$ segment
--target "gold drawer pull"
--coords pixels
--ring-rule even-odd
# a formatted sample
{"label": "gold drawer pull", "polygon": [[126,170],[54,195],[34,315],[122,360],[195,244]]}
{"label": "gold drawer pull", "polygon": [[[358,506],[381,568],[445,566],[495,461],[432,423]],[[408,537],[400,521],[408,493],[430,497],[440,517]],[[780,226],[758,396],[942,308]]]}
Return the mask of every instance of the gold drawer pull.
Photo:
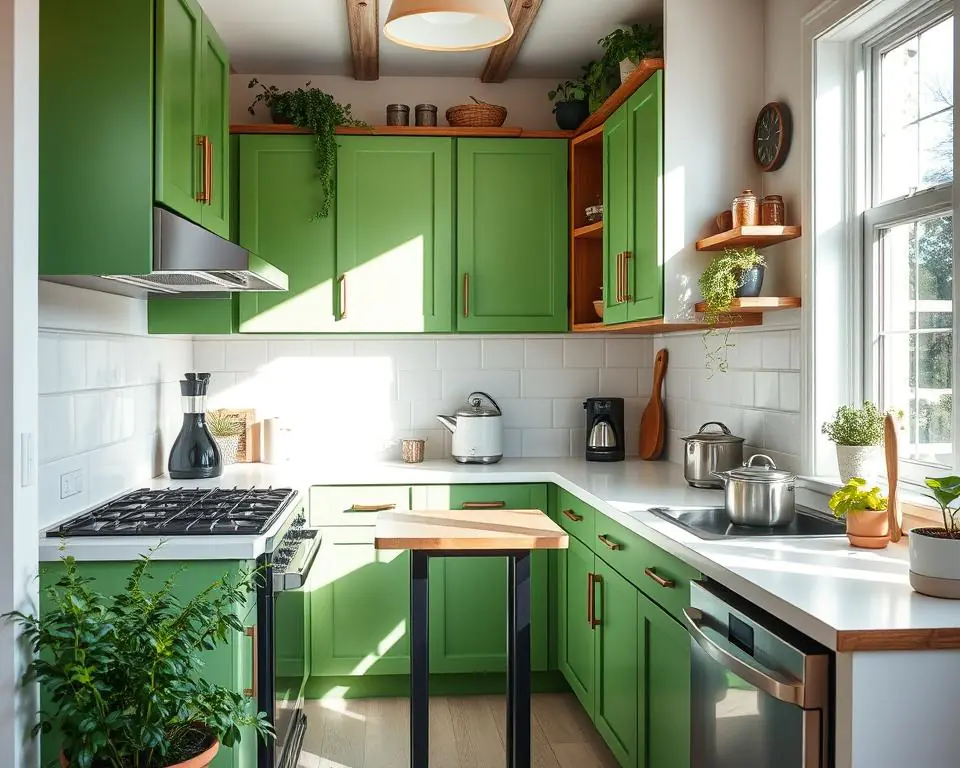
{"label": "gold drawer pull", "polygon": [[655,568],[649,567],[644,570],[645,575],[657,583],[660,587],[667,588],[674,588],[676,585],[674,580],[664,578],[656,573]]}
{"label": "gold drawer pull", "polygon": [[386,504],[364,505],[358,504],[354,504],[351,506],[349,511],[356,512],[376,512],[392,510],[396,509],[396,503],[388,503]]}
{"label": "gold drawer pull", "polygon": [[244,636],[251,638],[251,656],[252,660],[251,671],[251,688],[244,688],[243,695],[248,698],[257,698],[258,694],[258,642],[257,625],[244,627]]}
{"label": "gold drawer pull", "polygon": [[570,520],[574,522],[580,522],[583,520],[583,516],[574,512],[569,509],[563,509],[562,514]]}
{"label": "gold drawer pull", "polygon": [[610,539],[602,534],[597,537],[609,550],[622,550],[622,545]]}
{"label": "gold drawer pull", "polygon": [[491,501],[487,502],[481,501],[468,501],[461,504],[461,509],[468,510],[502,509],[506,507],[506,501]]}
{"label": "gold drawer pull", "polygon": [[591,593],[590,597],[591,603],[591,629],[594,629],[602,623],[602,616],[597,616],[595,605],[596,595],[596,586],[600,586],[601,607],[603,603],[603,584],[602,577],[598,574],[590,574],[591,582]]}
{"label": "gold drawer pull", "polygon": [[594,621],[594,574],[591,572],[587,572],[587,620],[592,630],[595,626]]}

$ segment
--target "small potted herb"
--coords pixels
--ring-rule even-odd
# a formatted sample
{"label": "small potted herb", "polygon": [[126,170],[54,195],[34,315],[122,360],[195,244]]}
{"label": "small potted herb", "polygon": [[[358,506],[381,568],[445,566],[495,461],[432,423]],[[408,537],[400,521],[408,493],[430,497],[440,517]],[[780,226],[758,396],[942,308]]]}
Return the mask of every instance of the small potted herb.
{"label": "small potted herb", "polygon": [[[865,401],[860,409],[845,405],[838,408],[833,419],[822,425],[821,432],[836,445],[839,471],[842,482],[846,483],[856,477],[870,478],[876,475],[879,470],[884,433],[884,421],[886,414],[870,401]],[[902,418],[903,411],[889,411],[896,418]]]}
{"label": "small potted herb", "polygon": [[926,478],[925,482],[941,510],[943,526],[912,528],[909,533],[910,582],[914,590],[933,597],[960,599],[960,521],[957,516],[960,509],[960,477],[949,476],[940,478]]}
{"label": "small potted herb", "polygon": [[548,93],[548,97],[554,104],[553,109],[558,127],[562,130],[575,130],[589,117],[589,107],[587,99],[587,91],[583,79],[579,78],[574,80],[568,80],[560,84]]}
{"label": "small potted herb", "polygon": [[244,430],[244,424],[228,411],[221,409],[207,413],[206,424],[220,451],[223,465],[229,465],[237,462],[241,436]]}
{"label": "small potted herb", "polygon": [[834,493],[828,503],[836,518],[845,518],[848,538],[852,546],[863,548],[878,549],[885,548],[889,541],[888,499],[881,493],[880,488],[875,486],[868,489],[865,478],[854,477]]}
{"label": "small potted herb", "polygon": [[317,215],[324,217],[328,216],[335,194],[335,175],[337,148],[335,133],[337,126],[351,126],[370,127],[365,123],[352,117],[351,104],[341,105],[329,94],[317,88],[311,88],[309,80],[304,87],[293,90],[281,90],[276,86],[265,86],[256,78],[252,78],[247,88],[260,88],[248,110],[252,115],[256,114],[256,106],[261,103],[269,109],[274,122],[291,124],[313,131],[317,155],[317,166],[324,195]]}
{"label": "small potted herb", "polygon": [[221,577],[184,604],[172,595],[173,576],[154,591],[148,590],[150,556],[142,556],[133,568],[124,592],[108,597],[93,591],[72,557],[63,557],[65,572],[56,583],[45,590],[49,606],[39,618],[16,612],[4,615],[20,624],[35,654],[25,676],[25,683],[39,682],[48,700],[34,733],[54,730],[61,738],[60,764],[65,768],[204,768],[213,760],[221,744],[230,748],[241,739],[241,728],[250,727],[263,739],[273,734],[265,713],[248,713],[248,700],[240,693],[209,682],[202,677],[202,652],[226,643],[230,633],[242,631],[239,612],[259,575],[248,571],[236,577]]}
{"label": "small potted herb", "polygon": [[616,29],[598,42],[605,50],[604,58],[608,63],[619,66],[620,81],[624,83],[638,65],[641,59],[658,57],[662,56],[663,40],[663,28],[650,24],[633,24]]}

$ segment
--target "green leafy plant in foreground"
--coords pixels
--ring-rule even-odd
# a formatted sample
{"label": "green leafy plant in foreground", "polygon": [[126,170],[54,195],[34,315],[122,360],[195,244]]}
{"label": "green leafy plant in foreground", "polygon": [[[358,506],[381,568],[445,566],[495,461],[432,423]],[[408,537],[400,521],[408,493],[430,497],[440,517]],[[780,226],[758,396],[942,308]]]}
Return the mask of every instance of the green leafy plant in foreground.
{"label": "green leafy plant in foreground", "polygon": [[663,40],[663,29],[650,24],[633,24],[626,28],[618,28],[597,42],[605,51],[604,58],[608,64],[616,64],[625,59],[629,59],[634,64],[638,64],[641,59],[662,56]]}
{"label": "green leafy plant in foreground", "polygon": [[899,420],[903,418],[903,411],[892,409],[887,412],[881,411],[872,401],[865,401],[860,408],[843,405],[837,409],[834,419],[822,425],[821,432],[837,445],[848,446],[869,446],[883,444],[885,416],[889,413]]}
{"label": "green leafy plant in foreground", "polygon": [[940,507],[943,521],[943,527],[951,539],[960,538],[960,521],[957,520],[957,516],[960,511],[960,504],[956,504],[960,496],[960,476],[948,476],[940,478],[925,477],[925,483],[932,492],[931,498],[935,500]]}
{"label": "green leafy plant in foreground", "polygon": [[90,589],[92,579],[81,576],[73,557],[63,557],[65,573],[45,591],[51,606],[40,619],[17,611],[4,616],[19,623],[35,654],[24,681],[38,680],[49,696],[49,710],[43,712],[34,733],[54,729],[61,735],[61,745],[73,768],[160,768],[185,761],[207,748],[215,736],[228,748],[240,740],[242,727],[250,726],[263,739],[272,733],[266,713],[248,714],[244,695],[202,679],[202,652],[226,643],[230,634],[243,629],[235,608],[243,604],[259,573],[248,572],[220,578],[184,604],[173,595],[174,575],[153,592],[146,590],[151,556],[145,555],[135,565],[122,593],[106,597]]}
{"label": "green leafy plant in foreground", "polygon": [[837,490],[829,500],[829,506],[835,517],[841,518],[852,512],[867,510],[882,511],[887,509],[888,500],[881,492],[879,487],[873,486],[867,490],[865,478],[853,477],[843,487]]}

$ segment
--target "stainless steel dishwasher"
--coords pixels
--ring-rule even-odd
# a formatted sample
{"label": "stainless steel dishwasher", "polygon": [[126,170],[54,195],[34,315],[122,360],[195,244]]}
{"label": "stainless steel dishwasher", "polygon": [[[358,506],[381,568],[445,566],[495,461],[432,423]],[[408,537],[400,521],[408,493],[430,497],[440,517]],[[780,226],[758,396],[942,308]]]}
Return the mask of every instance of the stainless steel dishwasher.
{"label": "stainless steel dishwasher", "polygon": [[691,608],[684,610],[684,622],[691,636],[692,658],[691,689],[691,765],[697,768],[829,768],[832,764],[832,652],[719,586],[711,584],[691,584]]}

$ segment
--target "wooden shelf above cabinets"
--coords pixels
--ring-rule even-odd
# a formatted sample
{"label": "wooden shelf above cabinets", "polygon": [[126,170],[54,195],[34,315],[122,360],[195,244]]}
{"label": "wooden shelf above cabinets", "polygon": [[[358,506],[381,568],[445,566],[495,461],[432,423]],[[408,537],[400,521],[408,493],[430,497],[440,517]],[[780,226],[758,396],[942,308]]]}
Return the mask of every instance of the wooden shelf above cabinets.
{"label": "wooden shelf above cabinets", "polygon": [[[418,136],[441,137],[520,138],[542,138],[571,139],[574,135],[574,131],[548,130],[528,130],[517,127],[480,128],[468,127],[434,126],[373,126],[369,128],[355,127],[337,127],[336,135]],[[233,124],[230,129],[231,134],[310,134],[310,130],[287,124]]]}
{"label": "wooden shelf above cabinets", "polygon": [[628,100],[639,87],[657,71],[664,69],[664,59],[642,59],[634,72],[620,86],[576,131],[577,138],[599,127],[623,104]]}
{"label": "wooden shelf above cabinets", "polygon": [[767,226],[749,226],[737,228],[699,240],[696,247],[698,251],[719,251],[728,248],[740,248],[752,246],[758,248],[762,248],[801,237],[801,226]]}
{"label": "wooden shelf above cabinets", "polygon": [[603,220],[595,223],[576,228],[573,231],[573,237],[578,239],[582,238],[589,239],[602,239],[603,235]]}
{"label": "wooden shelf above cabinets", "polygon": [[[754,297],[752,298],[737,298],[731,303],[730,312],[742,314],[755,314],[773,311],[801,308],[801,297]],[[705,303],[701,302],[695,305],[695,311],[704,312],[706,308]]]}
{"label": "wooden shelf above cabinets", "polygon": [[700,322],[665,322],[663,318],[609,325],[599,322],[581,323],[572,325],[571,330],[576,333],[620,333],[643,334],[658,334],[688,331],[700,331],[707,330],[712,327],[731,328],[758,326],[762,324],[762,318],[760,314],[754,313],[731,319],[723,319],[714,325]]}

